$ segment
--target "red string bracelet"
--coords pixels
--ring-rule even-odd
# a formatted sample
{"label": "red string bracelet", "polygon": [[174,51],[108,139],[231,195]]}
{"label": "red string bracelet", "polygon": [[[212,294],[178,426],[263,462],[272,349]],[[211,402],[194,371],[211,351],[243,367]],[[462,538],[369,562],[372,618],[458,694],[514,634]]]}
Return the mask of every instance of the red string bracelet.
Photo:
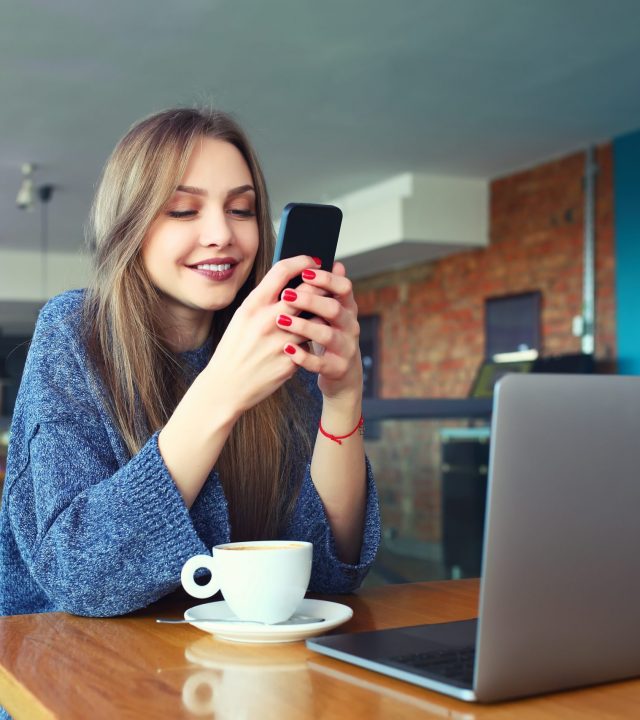
{"label": "red string bracelet", "polygon": [[337,443],[341,445],[343,440],[351,436],[359,430],[362,434],[362,429],[364,425],[364,419],[362,414],[358,423],[354,429],[346,435],[340,436],[336,436],[332,434],[327,432],[322,426],[321,420],[319,424],[319,429],[322,435]]}

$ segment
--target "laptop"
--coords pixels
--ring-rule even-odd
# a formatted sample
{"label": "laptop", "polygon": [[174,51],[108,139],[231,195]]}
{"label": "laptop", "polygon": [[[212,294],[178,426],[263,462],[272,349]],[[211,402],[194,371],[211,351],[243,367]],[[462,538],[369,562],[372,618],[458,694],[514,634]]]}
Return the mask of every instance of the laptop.
{"label": "laptop", "polygon": [[479,613],[477,619],[321,637],[307,640],[307,646],[317,652],[467,701],[492,702],[640,676],[640,565],[640,377],[584,375],[513,374],[499,380],[494,397]]}

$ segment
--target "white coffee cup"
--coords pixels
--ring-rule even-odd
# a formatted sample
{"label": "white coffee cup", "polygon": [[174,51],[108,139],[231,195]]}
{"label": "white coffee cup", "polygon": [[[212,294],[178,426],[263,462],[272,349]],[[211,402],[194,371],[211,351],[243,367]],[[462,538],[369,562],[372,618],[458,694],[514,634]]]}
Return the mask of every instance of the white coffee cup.
{"label": "white coffee cup", "polygon": [[[285,621],[291,617],[304,597],[310,580],[313,546],[308,541],[251,541],[222,544],[213,548],[212,556],[198,555],[191,558],[184,565],[181,574],[181,581],[185,590],[194,597],[205,598],[221,591],[228,605],[238,618],[271,624]],[[211,571],[211,580],[204,585],[197,584],[193,576],[201,567]]]}

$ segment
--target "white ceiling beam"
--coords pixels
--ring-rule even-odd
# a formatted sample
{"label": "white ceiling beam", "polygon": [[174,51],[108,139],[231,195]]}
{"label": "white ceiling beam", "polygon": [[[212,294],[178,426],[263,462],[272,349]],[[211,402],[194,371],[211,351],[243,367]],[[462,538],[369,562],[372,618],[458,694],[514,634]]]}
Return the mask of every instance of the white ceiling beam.
{"label": "white ceiling beam", "polygon": [[467,249],[488,246],[489,208],[489,185],[488,180],[409,173],[404,173],[378,184],[335,199],[331,202],[341,208],[344,214],[337,257],[344,262],[351,277],[357,278],[430,260]]}

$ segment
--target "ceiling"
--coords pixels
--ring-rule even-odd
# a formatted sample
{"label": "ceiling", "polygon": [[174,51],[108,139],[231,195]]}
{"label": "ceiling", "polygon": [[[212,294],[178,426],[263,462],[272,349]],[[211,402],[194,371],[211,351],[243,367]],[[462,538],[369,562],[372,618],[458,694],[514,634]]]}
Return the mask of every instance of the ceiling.
{"label": "ceiling", "polygon": [[56,189],[49,207],[50,248],[72,250],[81,247],[83,226],[102,165],[116,141],[136,119],[174,104],[208,103],[233,112],[247,128],[263,160],[275,213],[288,201],[324,201],[406,171],[493,178],[640,128],[640,0],[373,0],[149,0],[94,2],[79,0],[2,0],[0,7],[0,248],[37,250],[40,246],[40,216],[15,208],[22,162],[38,164],[38,183],[53,183]]}

